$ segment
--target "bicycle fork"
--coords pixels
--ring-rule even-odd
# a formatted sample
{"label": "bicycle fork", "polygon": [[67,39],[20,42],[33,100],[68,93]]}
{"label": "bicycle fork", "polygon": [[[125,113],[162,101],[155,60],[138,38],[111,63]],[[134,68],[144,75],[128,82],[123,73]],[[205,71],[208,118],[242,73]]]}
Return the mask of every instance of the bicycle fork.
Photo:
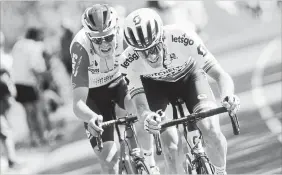
{"label": "bicycle fork", "polygon": [[[185,170],[186,173],[189,174],[187,173],[197,174],[196,169],[197,168],[195,163],[198,155],[205,155],[205,152],[202,143],[202,136],[195,123],[191,123],[187,122],[188,123],[183,124],[184,133],[184,137],[187,144],[187,149],[184,162],[183,161],[183,166]],[[180,114],[176,116],[179,116],[184,117],[188,115],[188,111],[184,102],[177,101],[177,102],[175,106],[176,108],[176,112]],[[190,165],[192,167],[186,167]],[[183,110],[186,109],[186,111]],[[186,171],[191,171],[189,172]]]}

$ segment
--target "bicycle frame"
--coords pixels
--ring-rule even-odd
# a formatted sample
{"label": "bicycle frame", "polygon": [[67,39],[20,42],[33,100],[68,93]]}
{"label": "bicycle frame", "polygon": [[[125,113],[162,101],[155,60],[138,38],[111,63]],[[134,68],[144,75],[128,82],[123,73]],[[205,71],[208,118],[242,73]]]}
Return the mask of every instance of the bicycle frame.
{"label": "bicycle frame", "polygon": [[[138,170],[140,170],[140,166],[141,167],[145,168],[145,171],[149,172],[148,166],[145,164],[144,159],[141,153],[141,151],[136,135],[135,129],[133,124],[139,120],[136,116],[126,116],[122,118],[116,119],[115,111],[112,111],[114,120],[103,122],[100,127],[104,127],[109,126],[114,124],[118,136],[120,147],[119,167],[118,174],[122,174],[123,170],[125,170],[127,174],[138,174]],[[96,139],[98,148],[100,151],[103,147],[101,136],[102,135],[98,135]],[[125,125],[124,138],[124,140],[121,136],[119,125]],[[129,154],[126,153],[128,152]]]}
{"label": "bicycle frame", "polygon": [[[133,163],[137,161],[138,159],[142,159],[140,155],[134,154],[133,156],[133,150],[135,149],[139,149],[139,154],[141,154],[137,139],[135,134],[135,130],[133,126],[133,123],[126,123],[125,128],[125,139],[122,139],[121,137],[119,128],[117,124],[116,125],[116,129],[119,140],[120,146],[120,155],[119,170],[119,174],[121,174],[123,170],[123,168],[125,168],[128,174],[137,174],[137,171],[135,166],[133,166]],[[128,149],[129,155],[126,154],[126,148]]]}
{"label": "bicycle frame", "polygon": [[[185,140],[186,140],[188,151],[186,154],[186,158],[185,162],[191,164],[191,171],[196,171],[196,168],[199,167],[195,164],[200,163],[198,160],[199,158],[205,156],[207,159],[207,163],[209,163],[208,159],[206,156],[204,149],[202,145],[203,142],[202,135],[197,126],[196,127],[196,123],[186,122],[187,123],[183,123],[184,135]],[[178,100],[177,100],[173,107],[177,108],[176,109],[175,113],[179,113],[180,114],[176,116],[180,116],[182,118],[186,116],[184,110],[186,107],[185,103],[181,102]]]}

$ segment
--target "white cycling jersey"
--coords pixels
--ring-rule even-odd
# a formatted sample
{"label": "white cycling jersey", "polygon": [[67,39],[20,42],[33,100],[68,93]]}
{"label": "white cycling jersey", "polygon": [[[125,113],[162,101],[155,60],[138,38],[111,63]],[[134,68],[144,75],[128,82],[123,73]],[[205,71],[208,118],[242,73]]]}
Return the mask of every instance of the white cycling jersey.
{"label": "white cycling jersey", "polygon": [[120,59],[122,60],[121,67],[121,72],[128,75],[126,76],[129,80],[129,89],[131,90],[131,94],[134,96],[135,92],[139,90],[142,86],[140,76],[153,79],[159,81],[174,82],[178,80],[183,77],[194,69],[198,67],[202,67],[206,72],[213,66],[218,62],[211,53],[207,49],[204,45],[202,41],[196,33],[192,30],[184,26],[177,25],[172,25],[164,26],[164,44],[168,50],[165,54],[162,66],[155,68],[151,67],[145,60],[141,58],[136,51],[132,47],[128,47],[122,54]]}

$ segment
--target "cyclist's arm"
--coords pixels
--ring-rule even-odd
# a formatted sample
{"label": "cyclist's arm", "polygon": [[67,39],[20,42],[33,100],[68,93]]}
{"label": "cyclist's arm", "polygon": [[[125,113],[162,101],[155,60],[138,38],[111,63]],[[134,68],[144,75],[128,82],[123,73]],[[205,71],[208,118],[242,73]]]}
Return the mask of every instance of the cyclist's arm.
{"label": "cyclist's arm", "polygon": [[194,42],[192,46],[191,47],[191,52],[193,56],[200,65],[210,77],[216,81],[220,92],[221,98],[234,94],[234,85],[233,81],[231,77],[221,66],[210,51],[206,48],[204,44],[200,38],[196,33],[192,32],[190,32],[190,36],[191,38]]}
{"label": "cyclist's arm", "polygon": [[141,89],[138,90],[143,92],[139,92],[135,94],[132,98],[132,100],[136,108],[136,109],[138,116],[142,116],[141,117],[145,115],[145,113],[149,112],[151,111],[148,104],[146,96],[143,89]]}
{"label": "cyclist's arm", "polygon": [[216,64],[210,68],[207,72],[208,75],[216,81],[220,92],[221,98],[222,99],[227,96],[235,94],[234,93],[234,83],[231,77],[220,65],[221,64]]}
{"label": "cyclist's arm", "polygon": [[72,58],[72,77],[71,75],[73,90],[73,110],[76,116],[86,122],[90,120],[96,115],[86,104],[89,89],[88,87],[89,83],[88,76],[88,68],[89,62],[88,55],[85,49],[78,43],[76,42],[71,45],[70,51]]}
{"label": "cyclist's arm", "polygon": [[[130,92],[131,101],[133,102],[134,111],[136,110],[138,116],[142,116],[146,113],[143,112],[150,111],[149,107],[144,91],[140,77],[140,75],[129,69],[121,68],[121,72],[125,75],[127,80],[129,92]],[[130,107],[131,109],[132,111],[132,107]]]}

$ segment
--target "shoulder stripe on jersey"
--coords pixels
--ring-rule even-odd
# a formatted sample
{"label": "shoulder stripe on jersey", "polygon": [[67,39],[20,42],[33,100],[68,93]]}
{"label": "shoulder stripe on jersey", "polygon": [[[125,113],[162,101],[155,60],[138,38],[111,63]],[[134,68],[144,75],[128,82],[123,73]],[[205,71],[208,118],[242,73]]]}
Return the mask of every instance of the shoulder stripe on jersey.
{"label": "shoulder stripe on jersey", "polygon": [[137,88],[131,91],[130,92],[131,98],[132,98],[137,95],[142,93],[146,93],[145,92],[143,88]]}

